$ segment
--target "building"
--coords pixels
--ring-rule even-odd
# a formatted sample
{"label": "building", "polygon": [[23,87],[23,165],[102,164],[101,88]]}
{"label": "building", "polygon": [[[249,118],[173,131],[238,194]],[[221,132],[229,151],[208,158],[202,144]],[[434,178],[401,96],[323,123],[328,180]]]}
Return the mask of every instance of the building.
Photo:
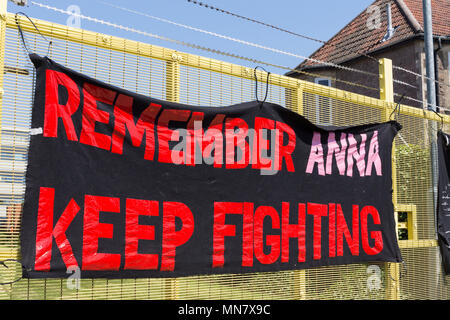
{"label": "building", "polygon": [[[426,106],[426,78],[424,42],[424,27],[422,9],[422,0],[376,0],[317,50],[308,57],[315,60],[306,60],[299,64],[295,69],[302,73],[291,71],[286,75],[357,93],[379,98],[378,58],[390,58],[393,64],[395,101],[398,102],[401,96],[406,95],[401,103],[422,108]],[[436,78],[439,82],[436,86],[436,99],[437,105],[444,109],[450,109],[450,69],[449,65],[450,55],[450,0],[431,0],[432,10]],[[337,68],[323,63],[316,62],[320,60],[363,71],[357,72]],[[358,86],[349,84],[355,82]]]}

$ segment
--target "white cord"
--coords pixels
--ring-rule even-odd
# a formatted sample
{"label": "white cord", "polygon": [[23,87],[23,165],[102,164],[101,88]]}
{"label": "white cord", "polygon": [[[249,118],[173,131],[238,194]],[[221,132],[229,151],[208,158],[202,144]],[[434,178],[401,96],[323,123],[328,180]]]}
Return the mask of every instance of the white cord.
{"label": "white cord", "polygon": [[[235,42],[249,46],[297,58],[307,60],[336,68],[359,73],[376,77],[380,76],[374,73],[335,64],[330,62],[309,58],[308,57],[278,49],[239,39],[209,31],[185,25],[165,19],[144,14],[140,12],[121,7],[115,7],[145,16],[149,18],[179,26],[191,30],[204,33],[210,35]],[[177,41],[168,38],[132,28],[119,25],[100,19],[90,17],[43,4],[31,0],[31,3],[41,7],[62,13],[82,18],[125,30],[149,36],[168,41]]]}

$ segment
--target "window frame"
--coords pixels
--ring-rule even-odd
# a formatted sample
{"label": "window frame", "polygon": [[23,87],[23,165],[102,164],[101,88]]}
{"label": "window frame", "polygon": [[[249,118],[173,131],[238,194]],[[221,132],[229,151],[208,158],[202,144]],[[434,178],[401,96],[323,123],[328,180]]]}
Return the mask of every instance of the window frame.
{"label": "window frame", "polygon": [[[332,109],[332,101],[330,98],[326,97],[321,97],[316,95],[315,116],[316,124],[320,125],[331,126],[333,122]],[[321,104],[323,105],[326,101],[328,101],[329,108],[328,120],[330,121],[326,122],[322,122],[320,118]],[[326,86],[331,87],[331,80],[327,78],[316,77],[314,80],[315,84],[323,85]],[[322,81],[327,81],[327,85],[321,83],[319,82],[324,82]],[[324,99],[328,99],[326,100],[324,101]]]}

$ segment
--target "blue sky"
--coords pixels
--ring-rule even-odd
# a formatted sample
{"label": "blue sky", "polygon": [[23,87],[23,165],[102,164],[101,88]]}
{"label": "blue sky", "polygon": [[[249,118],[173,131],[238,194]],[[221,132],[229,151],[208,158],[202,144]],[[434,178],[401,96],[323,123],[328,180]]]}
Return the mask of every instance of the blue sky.
{"label": "blue sky", "polygon": [[[319,39],[327,40],[371,4],[374,0],[317,0],[311,1],[295,0],[251,0],[198,0],[216,7]],[[191,3],[186,0],[159,0],[137,1],[114,0],[109,3],[150,15],[247,41],[282,50],[303,56],[308,56],[320,47],[320,43],[300,38],[208,9]],[[82,14],[166,37],[232,53],[292,68],[300,63],[302,59],[240,44],[151,19],[147,17],[111,7],[99,0],[33,0],[40,3],[66,10],[71,5],[78,5]],[[85,29],[149,43],[199,55],[231,62],[251,67],[256,67],[252,63],[152,38],[81,19],[81,27]],[[8,4],[8,12],[24,11],[28,16],[66,25],[68,20],[67,15],[46,9],[33,4],[29,1],[28,7],[19,7],[10,2]],[[287,71],[263,66],[269,71],[281,74]]]}

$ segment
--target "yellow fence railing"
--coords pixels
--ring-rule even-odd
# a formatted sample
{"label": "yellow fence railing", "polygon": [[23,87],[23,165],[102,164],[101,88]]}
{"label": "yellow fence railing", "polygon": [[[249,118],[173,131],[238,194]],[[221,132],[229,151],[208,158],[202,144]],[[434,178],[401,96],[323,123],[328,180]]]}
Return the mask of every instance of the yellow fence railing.
{"label": "yellow fence railing", "polygon": [[[442,272],[435,231],[432,161],[430,146],[433,137],[432,124],[440,124],[441,118],[432,112],[402,104],[398,118],[403,127],[393,149],[393,200],[396,210],[401,251],[406,264],[383,263],[334,266],[302,270],[264,273],[198,276],[169,279],[82,279],[79,286],[71,286],[66,279],[21,280],[13,284],[0,286],[0,299],[447,299],[450,295],[450,289]],[[73,69],[114,85],[156,98],[196,105],[223,106],[253,100],[255,80],[252,68],[177,51],[149,44],[33,19],[39,31],[53,42],[49,54],[50,58]],[[0,235],[0,260],[8,258],[19,259],[21,204],[23,200],[34,80],[34,70],[22,47],[15,22],[15,16],[0,8]],[[392,66],[389,60],[383,58],[380,62],[380,99],[357,94],[285,76],[270,74],[268,101],[279,104],[303,115],[318,125],[325,117],[331,125],[346,126],[388,120],[395,107],[392,85]],[[22,18],[20,22],[30,49],[42,55],[47,54],[48,46],[28,20]],[[21,272],[18,266],[0,274],[0,282],[12,279]],[[266,82],[266,74],[258,71],[258,81]],[[450,124],[450,116],[443,115],[444,125]]]}

